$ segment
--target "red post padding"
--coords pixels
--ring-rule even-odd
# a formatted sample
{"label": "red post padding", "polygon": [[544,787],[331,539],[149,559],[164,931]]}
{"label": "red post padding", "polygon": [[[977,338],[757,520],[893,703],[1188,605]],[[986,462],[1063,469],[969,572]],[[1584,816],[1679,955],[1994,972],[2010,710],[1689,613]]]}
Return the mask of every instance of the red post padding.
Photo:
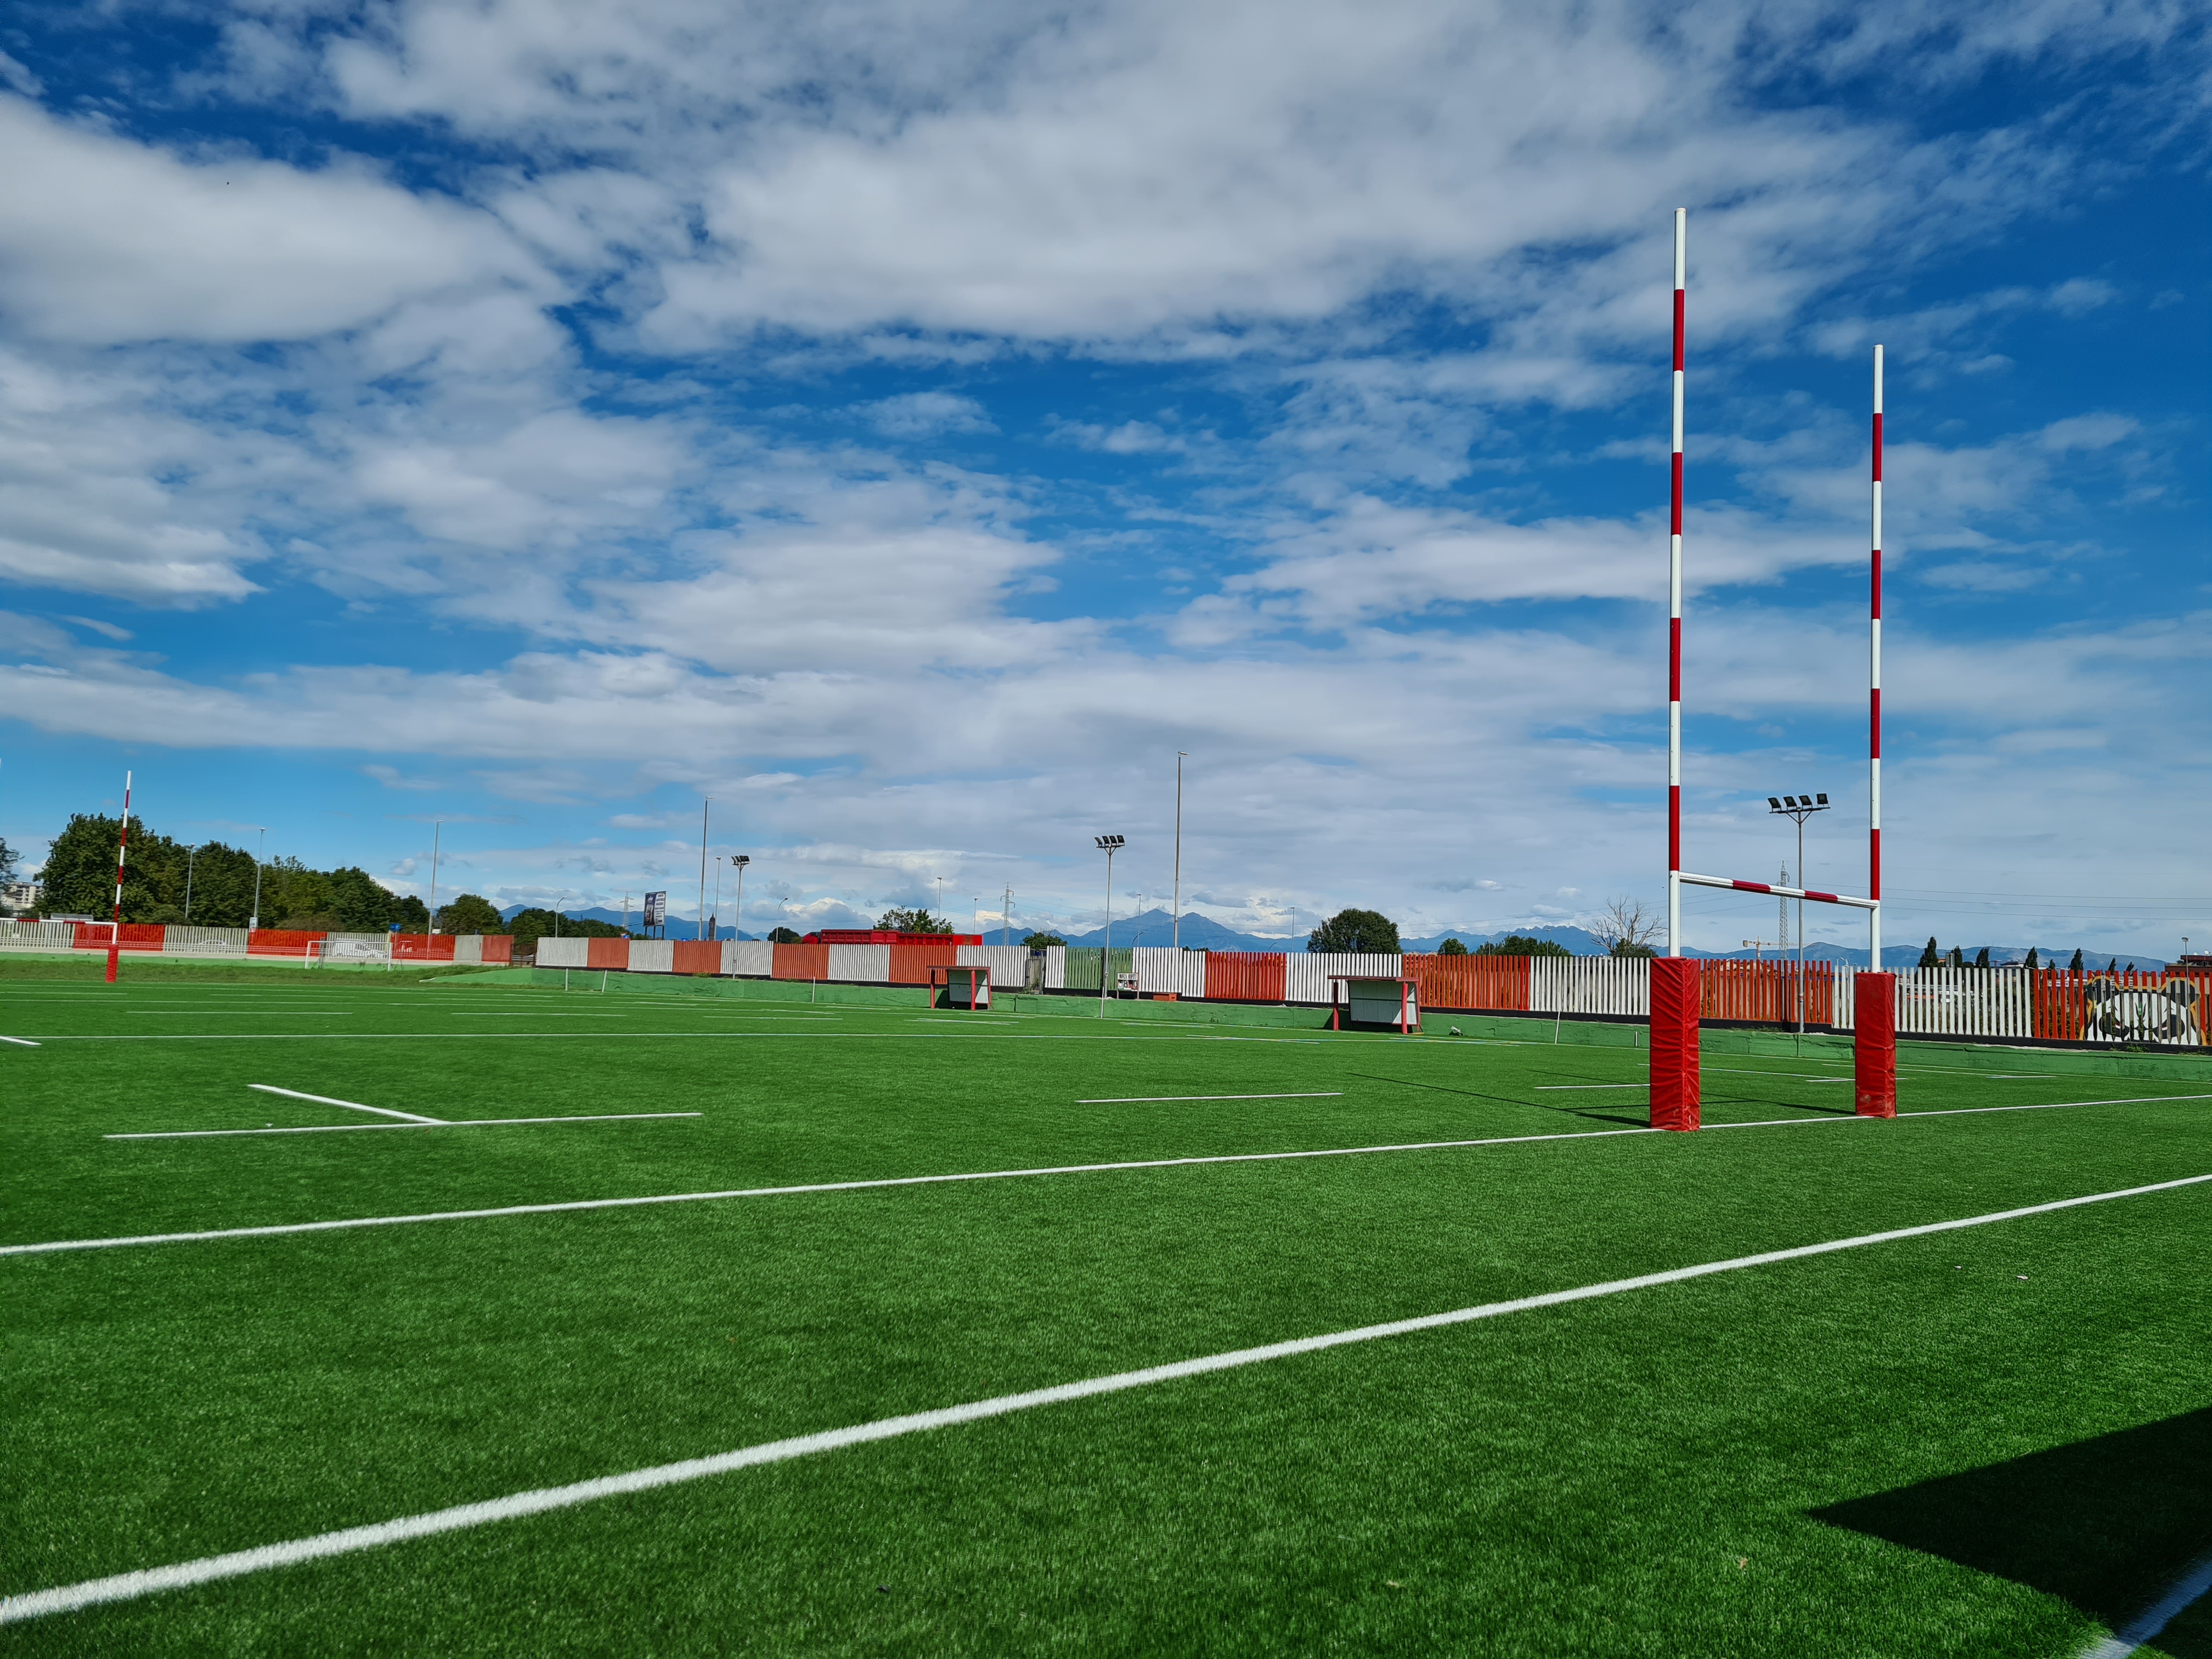
{"label": "red post padding", "polygon": [[1650,1123],[1655,1128],[1695,1131],[1700,1125],[1698,1048],[1700,977],[1698,962],[1689,958],[1660,957],[1651,961],[1650,995]]}
{"label": "red post padding", "polygon": [[1890,973],[1863,972],[1856,975],[1855,988],[1855,1090],[1856,1115],[1892,1119],[1896,1115],[1895,976]]}

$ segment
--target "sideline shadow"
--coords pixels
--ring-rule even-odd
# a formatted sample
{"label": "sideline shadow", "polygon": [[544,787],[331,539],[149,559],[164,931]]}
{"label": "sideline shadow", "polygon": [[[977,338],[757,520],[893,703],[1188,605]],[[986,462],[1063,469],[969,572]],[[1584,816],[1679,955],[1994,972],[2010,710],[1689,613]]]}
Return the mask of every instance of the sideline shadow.
{"label": "sideline shadow", "polygon": [[[1810,1511],[1811,1518],[1899,1544],[2055,1595],[2118,1631],[2151,1604],[2212,1541],[2212,1407]],[[2154,1645],[2173,1659],[2212,1659],[2212,1622],[2201,1602],[2172,1620]]]}

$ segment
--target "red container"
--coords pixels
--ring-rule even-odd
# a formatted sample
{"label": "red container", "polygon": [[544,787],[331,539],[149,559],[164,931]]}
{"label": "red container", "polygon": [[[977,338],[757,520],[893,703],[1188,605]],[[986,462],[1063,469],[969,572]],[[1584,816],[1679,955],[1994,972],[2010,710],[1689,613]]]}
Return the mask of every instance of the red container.
{"label": "red container", "polygon": [[587,940],[587,967],[592,969],[627,971],[629,964],[629,939],[616,938],[592,938]]}

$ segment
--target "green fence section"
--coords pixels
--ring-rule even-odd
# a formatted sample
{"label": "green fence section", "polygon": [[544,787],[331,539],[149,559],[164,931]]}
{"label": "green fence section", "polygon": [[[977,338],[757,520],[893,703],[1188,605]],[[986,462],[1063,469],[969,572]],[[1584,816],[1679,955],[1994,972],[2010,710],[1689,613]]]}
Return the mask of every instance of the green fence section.
{"label": "green fence section", "polygon": [[[1070,947],[1065,949],[1066,985],[1068,989],[1097,992],[1101,988],[1102,950],[1097,947]],[[1124,948],[1115,948],[1111,952],[1111,971],[1115,976],[1133,971],[1133,951]]]}

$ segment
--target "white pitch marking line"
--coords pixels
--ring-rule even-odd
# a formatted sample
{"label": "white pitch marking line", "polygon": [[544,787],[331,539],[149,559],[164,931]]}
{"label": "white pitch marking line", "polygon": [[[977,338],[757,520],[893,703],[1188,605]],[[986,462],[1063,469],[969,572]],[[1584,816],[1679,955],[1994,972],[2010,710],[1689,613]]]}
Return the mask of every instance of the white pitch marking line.
{"label": "white pitch marking line", "polygon": [[1314,1091],[1300,1093],[1216,1095],[1186,1097],[1102,1097],[1079,1100],[1074,1103],[1140,1103],[1183,1102],[1231,1101],[1297,1098],[1340,1097],[1344,1091]]}
{"label": "white pitch marking line", "polygon": [[0,1036],[0,1042],[18,1046],[33,1047],[34,1048],[42,1046],[39,1042],[11,1036]]}
{"label": "white pitch marking line", "polygon": [[428,1116],[294,1091],[271,1085],[255,1084],[246,1085],[249,1089],[277,1096],[371,1113],[422,1125],[438,1124],[443,1121]]}
{"label": "white pitch marking line", "polygon": [[102,1139],[112,1140],[183,1138],[212,1138],[313,1133],[417,1130],[435,1127],[498,1127],[518,1125],[628,1121],[650,1119],[696,1118],[705,1115],[702,1111],[690,1111],[520,1118],[502,1120],[426,1121],[371,1124],[352,1124],[200,1131],[119,1133],[102,1135]]}
{"label": "white pitch marking line", "polygon": [[1589,1090],[1646,1089],[1650,1086],[1648,1083],[1620,1083],[1616,1084],[1592,1084],[1565,1085],[1534,1085],[1539,1091]]}
{"label": "white pitch marking line", "polygon": [[2212,1552],[2206,1553],[2189,1565],[2158,1601],[2119,1631],[2087,1650],[2081,1659],[2125,1659],[2157,1638],[2175,1616],[2212,1589]]}
{"label": "white pitch marking line", "polygon": [[2212,1182],[2211,1173],[1771,1251],[1200,1357],[782,1439],[726,1452],[252,1548],[0,1599],[0,1625],[191,1586],[709,1478],[738,1470],[1017,1413],[1024,1411],[1368,1342],[1896,1241],[1931,1236]]}
{"label": "white pitch marking line", "polygon": [[[1245,1154],[1218,1155],[811,1183],[790,1186],[628,1197],[170,1233],[0,1245],[0,1257],[120,1247],[282,1236],[362,1228],[721,1200],[1179,1167],[1322,1158],[1394,1152],[1667,1134],[1672,1131],[1640,1127],[1606,1131],[1575,1131],[1518,1136]],[[2208,1094],[1905,1112],[1904,1118],[2211,1099]],[[1707,1124],[1706,1130],[1881,1121],[1854,1115],[1816,1116]]]}

